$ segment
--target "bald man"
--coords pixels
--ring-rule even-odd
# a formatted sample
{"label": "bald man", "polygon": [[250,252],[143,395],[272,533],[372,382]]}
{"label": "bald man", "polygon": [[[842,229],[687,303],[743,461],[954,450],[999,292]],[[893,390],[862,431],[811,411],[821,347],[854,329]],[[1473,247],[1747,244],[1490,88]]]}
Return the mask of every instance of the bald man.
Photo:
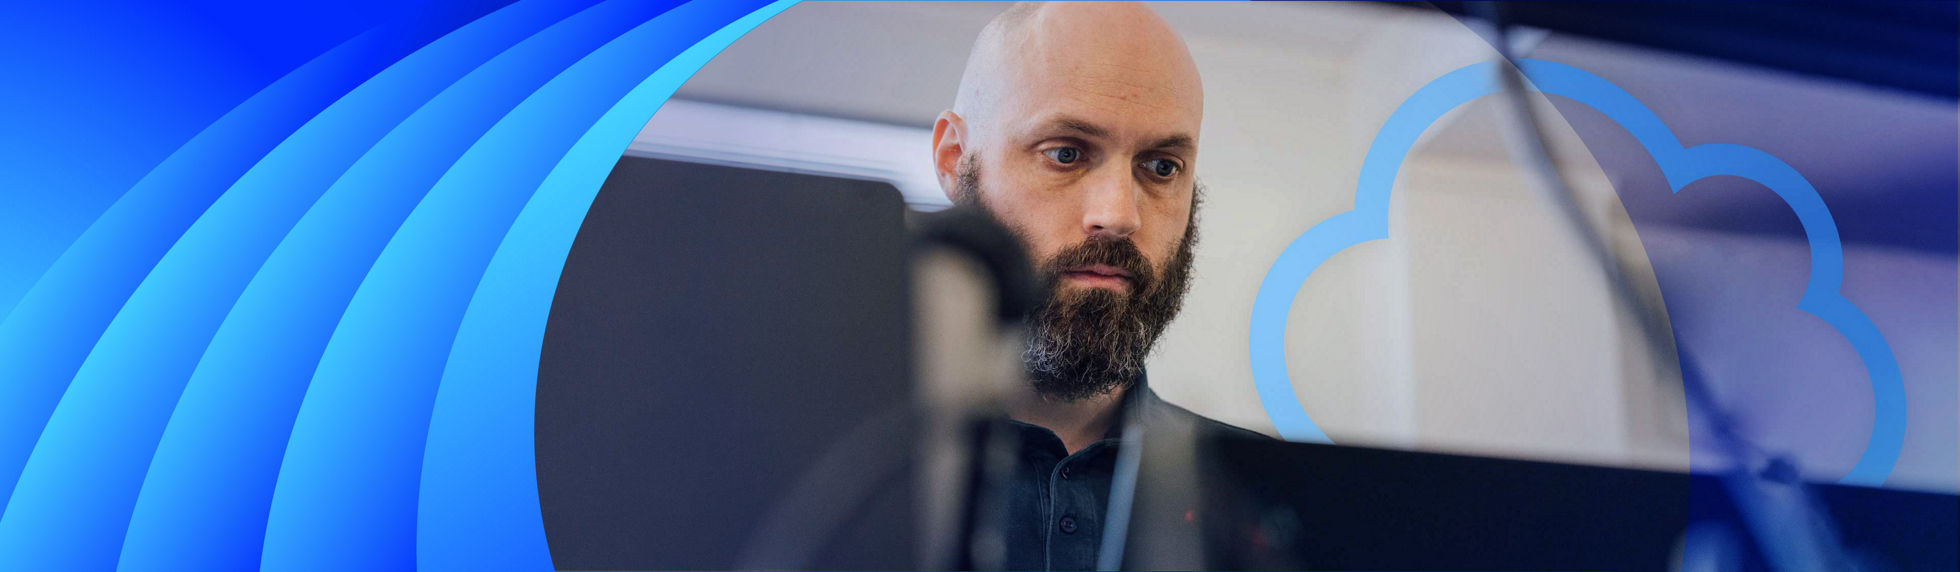
{"label": "bald man", "polygon": [[1049,287],[1045,302],[1032,317],[1024,360],[1035,397],[1012,405],[1010,413],[1023,450],[1007,493],[1006,564],[1009,569],[1081,570],[1095,568],[1120,431],[1133,415],[1144,424],[1250,434],[1161,401],[1147,386],[1143,360],[1177,312],[1190,280],[1201,190],[1195,178],[1204,98],[1198,71],[1181,38],[1153,9],[1130,2],[1016,3],[983,29],[970,55],[953,108],[938,115],[933,132],[933,159],[939,182],[952,201],[989,211],[1020,238]]}

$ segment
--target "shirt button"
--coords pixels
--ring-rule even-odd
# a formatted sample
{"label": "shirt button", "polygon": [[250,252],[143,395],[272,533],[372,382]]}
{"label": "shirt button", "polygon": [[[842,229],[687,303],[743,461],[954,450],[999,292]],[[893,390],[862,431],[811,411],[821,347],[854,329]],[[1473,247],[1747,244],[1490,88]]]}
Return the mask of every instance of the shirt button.
{"label": "shirt button", "polygon": [[1069,480],[1072,475],[1072,468],[1068,466],[1064,465],[1061,469],[1060,473],[1060,477],[1064,480]]}
{"label": "shirt button", "polygon": [[1059,521],[1059,529],[1066,534],[1072,534],[1076,532],[1078,527],[1076,520],[1071,516],[1063,516]]}

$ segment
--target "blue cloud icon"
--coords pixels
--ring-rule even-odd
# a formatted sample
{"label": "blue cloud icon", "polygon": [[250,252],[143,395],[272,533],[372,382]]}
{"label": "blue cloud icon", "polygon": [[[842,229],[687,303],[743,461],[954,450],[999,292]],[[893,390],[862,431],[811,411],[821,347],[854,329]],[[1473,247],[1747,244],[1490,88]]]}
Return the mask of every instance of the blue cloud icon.
{"label": "blue cloud icon", "polygon": [[[1873,389],[1875,412],[1871,435],[1858,462],[1839,482],[1878,486],[1888,477],[1902,449],[1906,417],[1905,395],[1900,369],[1888,343],[1872,321],[1840,293],[1843,273],[1842,246],[1834,220],[1816,190],[1794,168],[1766,152],[1739,144],[1709,144],[1685,148],[1661,119],[1627,92],[1602,78],[1572,66],[1537,60],[1519,62],[1534,89],[1589,105],[1620,124],[1654,157],[1674,193],[1700,179],[1720,175],[1743,177],[1767,186],[1793,210],[1801,224],[1810,247],[1810,273],[1803,297],[1796,307],[1826,321],[1852,344],[1863,363]],[[1283,343],[1286,321],[1295,296],[1315,269],[1333,255],[1355,245],[1389,237],[1387,222],[1390,194],[1396,174],[1420,135],[1444,114],[1464,104],[1500,90],[1495,64],[1481,63],[1451,71],[1422,87],[1393,112],[1368,149],[1357,185],[1353,209],[1319,222],[1291,242],[1275,261],[1262,281],[1253,306],[1249,335],[1252,372],[1263,405],[1278,432],[1287,440],[1332,442],[1305,411],[1293,389],[1286,366]]]}

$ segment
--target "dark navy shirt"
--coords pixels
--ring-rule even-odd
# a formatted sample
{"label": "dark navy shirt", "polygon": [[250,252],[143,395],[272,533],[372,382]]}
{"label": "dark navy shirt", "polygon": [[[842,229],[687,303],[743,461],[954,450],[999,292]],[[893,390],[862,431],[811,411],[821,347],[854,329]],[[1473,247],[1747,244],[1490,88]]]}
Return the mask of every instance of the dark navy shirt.
{"label": "dark navy shirt", "polygon": [[[1008,570],[1095,570],[1123,422],[1115,423],[1104,438],[1070,455],[1061,439],[1051,430],[1034,425],[1009,421],[1020,443],[1016,466],[1007,485],[1008,513],[1004,527],[1005,565]],[[1120,405],[1119,419],[1141,414],[1146,425],[1175,424],[1207,431],[1223,431],[1246,435],[1258,434],[1206,418],[1159,399],[1140,375]]]}

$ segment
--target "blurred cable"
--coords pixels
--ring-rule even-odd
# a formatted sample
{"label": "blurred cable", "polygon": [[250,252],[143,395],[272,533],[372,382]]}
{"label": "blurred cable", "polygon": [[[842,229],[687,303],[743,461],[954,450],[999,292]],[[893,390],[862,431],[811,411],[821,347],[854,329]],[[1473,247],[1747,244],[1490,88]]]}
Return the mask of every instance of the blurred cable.
{"label": "blurred cable", "polygon": [[1113,479],[1104,520],[1106,524],[1097,559],[1099,571],[1112,571],[1120,569],[1125,552],[1130,522],[1133,512],[1136,490],[1139,478],[1142,454],[1143,427],[1140,421],[1142,414],[1129,414],[1122,430]]}
{"label": "blurred cable", "polygon": [[[1733,464],[1723,479],[1746,523],[1776,570],[1845,570],[1851,563],[1844,556],[1833,527],[1791,460],[1766,454],[1743,435],[1725,407],[1718,402],[1687,347],[1673,343],[1679,359],[1684,395],[1712,430],[1719,449]],[[1492,43],[1504,61],[1497,65],[1506,111],[1511,117],[1501,127],[1511,157],[1534,180],[1539,199],[1553,209],[1601,270],[1614,299],[1633,315],[1651,355],[1663,355],[1674,338],[1663,317],[1666,311],[1640,296],[1628,282],[1617,258],[1577,204],[1576,197],[1559,170],[1534,115],[1524,77],[1512,53],[1510,26],[1499,2],[1471,4],[1471,13],[1485,20],[1491,28]]]}

